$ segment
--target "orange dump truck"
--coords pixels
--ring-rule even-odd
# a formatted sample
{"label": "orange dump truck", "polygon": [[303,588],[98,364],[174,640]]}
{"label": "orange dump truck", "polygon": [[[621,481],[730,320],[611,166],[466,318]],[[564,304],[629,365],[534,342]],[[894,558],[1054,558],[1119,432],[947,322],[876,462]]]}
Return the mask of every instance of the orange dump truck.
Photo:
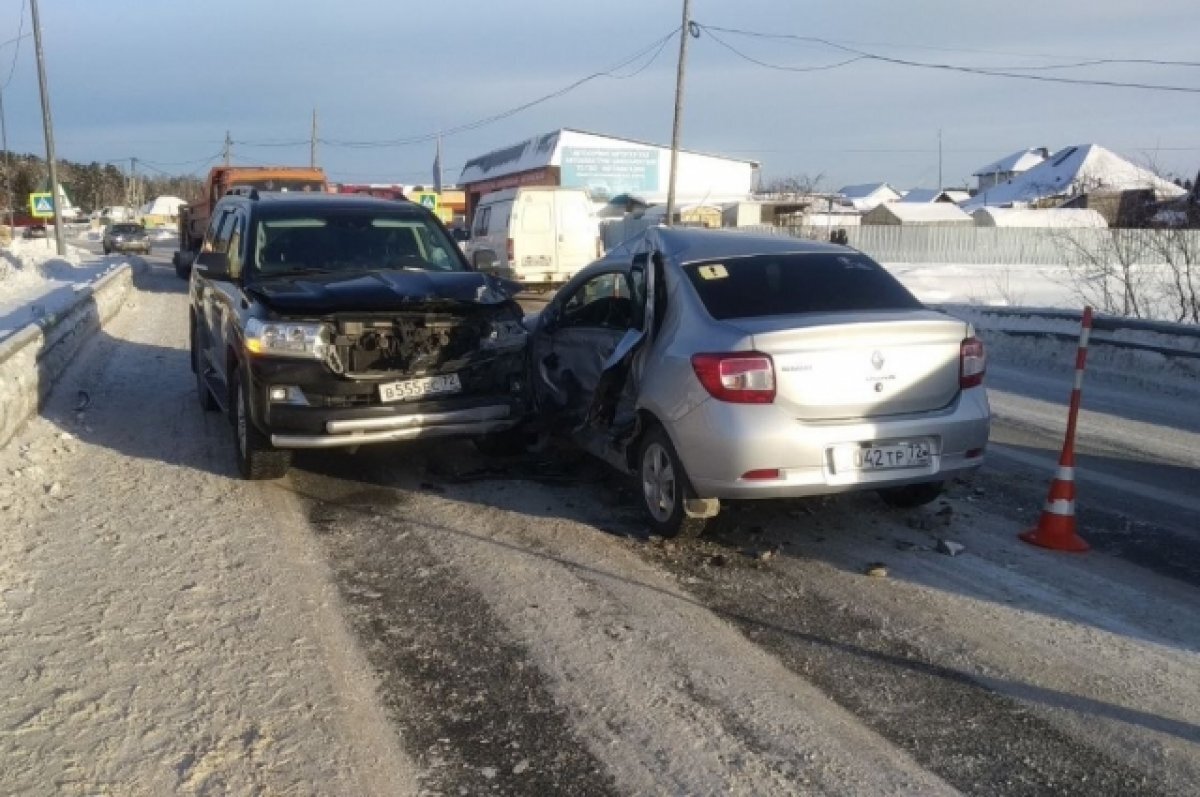
{"label": "orange dump truck", "polygon": [[174,257],[175,270],[186,273],[200,247],[214,207],[219,199],[232,189],[241,187],[254,188],[261,191],[274,191],[325,192],[330,189],[323,169],[312,167],[264,166],[217,166],[210,170],[202,197],[181,208],[179,216],[179,248]]}

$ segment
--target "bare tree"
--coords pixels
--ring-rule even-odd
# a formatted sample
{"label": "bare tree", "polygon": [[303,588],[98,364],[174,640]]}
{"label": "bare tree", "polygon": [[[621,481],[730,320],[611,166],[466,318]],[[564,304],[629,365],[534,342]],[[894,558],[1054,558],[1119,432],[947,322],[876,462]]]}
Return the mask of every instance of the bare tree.
{"label": "bare tree", "polygon": [[1177,228],[1155,230],[1151,239],[1151,249],[1162,261],[1164,265],[1160,272],[1159,292],[1163,307],[1179,322],[1200,323],[1200,230]]}
{"label": "bare tree", "polygon": [[764,182],[761,189],[762,193],[790,199],[796,199],[810,196],[818,192],[825,177],[823,173],[812,175],[802,173],[797,175],[772,178]]}
{"label": "bare tree", "polygon": [[1104,230],[1081,229],[1056,231],[1054,237],[1060,248],[1077,297],[1104,312],[1126,316],[1143,317],[1151,310],[1151,280],[1148,270],[1138,266],[1147,250],[1150,237],[1145,229],[1109,228]]}

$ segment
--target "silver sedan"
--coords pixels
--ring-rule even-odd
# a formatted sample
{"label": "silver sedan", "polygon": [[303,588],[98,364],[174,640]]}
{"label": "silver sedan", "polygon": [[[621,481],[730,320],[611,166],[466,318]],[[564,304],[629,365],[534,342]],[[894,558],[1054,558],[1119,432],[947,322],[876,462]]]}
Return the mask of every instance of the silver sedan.
{"label": "silver sedan", "polygon": [[911,507],[935,500],[947,479],[973,472],[982,464],[991,418],[983,379],[985,352],[969,323],[926,308],[880,266],[855,249],[780,236],[751,235],[727,231],[656,227],[644,232],[577,274],[529,324],[531,376],[538,413],[555,420],[585,449],[638,478],[651,526],[658,535],[697,534],[725,499],[787,498],[876,489],[889,504]]}

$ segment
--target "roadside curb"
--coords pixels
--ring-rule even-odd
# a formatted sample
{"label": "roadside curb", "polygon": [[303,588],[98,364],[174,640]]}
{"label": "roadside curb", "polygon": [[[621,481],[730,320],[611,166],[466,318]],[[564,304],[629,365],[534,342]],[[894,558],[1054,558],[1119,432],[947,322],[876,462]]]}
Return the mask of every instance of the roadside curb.
{"label": "roadside curb", "polygon": [[123,264],[77,292],[69,306],[25,326],[0,342],[0,447],[4,447],[22,427],[25,421],[41,407],[52,387],[84,342],[100,331],[120,310],[133,288],[133,275],[146,271],[146,264],[139,262]]}

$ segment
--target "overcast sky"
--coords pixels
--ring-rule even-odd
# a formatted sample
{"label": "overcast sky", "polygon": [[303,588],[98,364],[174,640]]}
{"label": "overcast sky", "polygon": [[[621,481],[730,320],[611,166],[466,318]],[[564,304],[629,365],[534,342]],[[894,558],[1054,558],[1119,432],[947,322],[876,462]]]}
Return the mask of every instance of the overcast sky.
{"label": "overcast sky", "polygon": [[[318,108],[321,163],[337,181],[429,182],[435,144],[361,148],[333,144],[415,138],[499,114],[625,60],[678,27],[683,0],[420,2],[400,0],[40,0],[58,155],[77,161],[138,158],[172,173],[205,171],[230,130],[236,163],[307,163],[310,114]],[[1194,176],[1200,165],[1200,94],[1046,83],[922,69],[867,60],[824,71],[781,71],[751,63],[722,46],[718,38],[757,61],[794,68],[833,65],[854,56],[816,44],[703,31],[690,45],[683,136],[685,148],[758,160],[764,176],[823,175],[824,187],[884,179],[904,189],[938,182],[938,130],[942,134],[944,184],[962,184],[978,166],[1024,147],[1098,143],[1174,174]],[[1052,66],[1096,58],[1200,61],[1200,1],[1056,0],[993,2],[938,0],[693,0],[693,18],[702,25],[827,38],[870,53],[909,60],[999,68]],[[678,37],[650,61],[653,51],[619,70],[627,79],[600,78],[535,107],[442,141],[448,182],[471,157],[563,126],[660,143],[669,143]],[[11,150],[44,153],[32,38],[24,38],[4,99]],[[1107,65],[1028,72],[1035,75],[1200,87],[1200,66]],[[23,0],[0,0],[0,41],[16,37]],[[15,45],[0,47],[0,80],[7,76]]]}

